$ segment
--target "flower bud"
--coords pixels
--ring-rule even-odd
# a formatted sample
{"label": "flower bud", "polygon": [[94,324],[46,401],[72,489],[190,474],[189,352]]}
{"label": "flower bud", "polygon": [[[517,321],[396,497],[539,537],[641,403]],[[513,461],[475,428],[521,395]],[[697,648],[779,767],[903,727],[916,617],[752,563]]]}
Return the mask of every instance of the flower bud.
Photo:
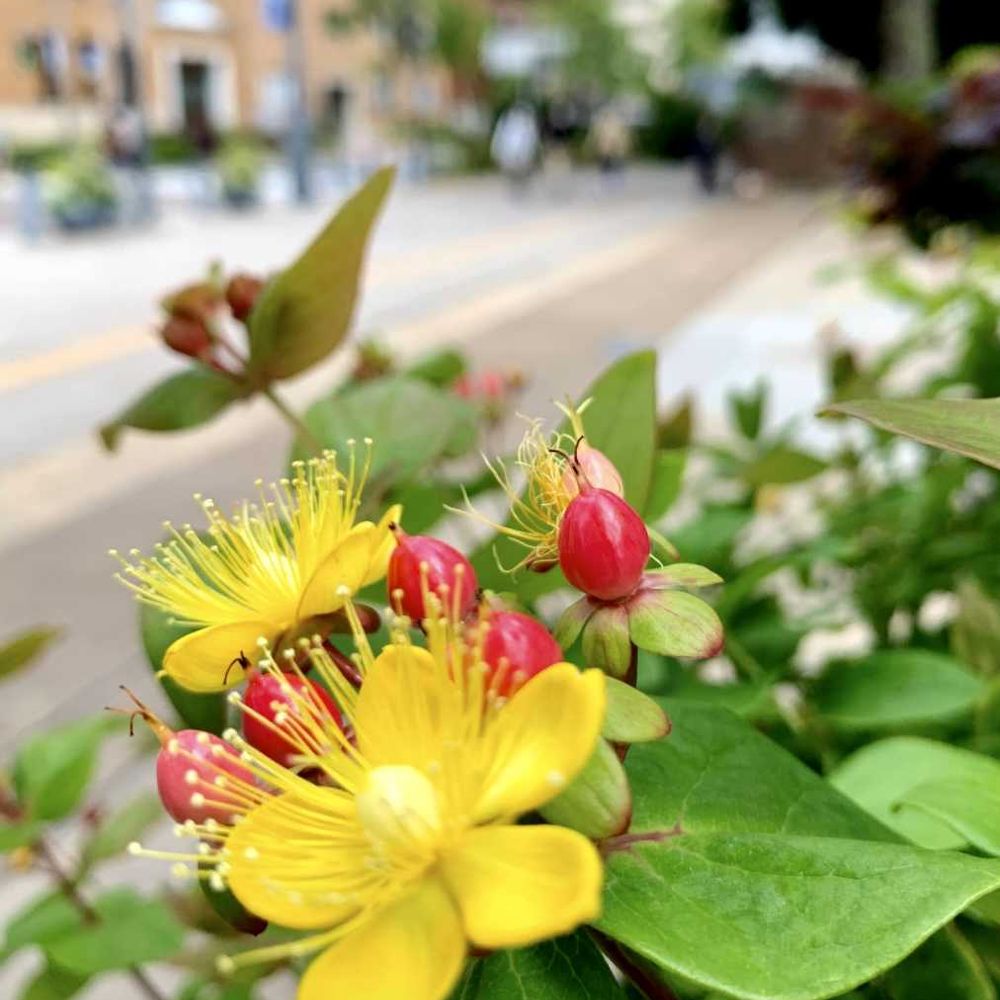
{"label": "flower bud", "polygon": [[609,491],[619,497],[624,498],[624,487],[620,474],[615,466],[604,453],[588,444],[585,440],[581,439],[577,445],[571,466],[566,469],[563,476],[563,484],[570,496],[576,496],[580,491],[580,481],[584,482],[592,487]]}
{"label": "flower bud", "polygon": [[613,601],[630,595],[640,582],[651,551],[649,538],[645,524],[633,508],[613,492],[581,483],[581,493],[567,506],[559,527],[558,544],[560,565],[568,581],[579,590],[600,600]]}
{"label": "flower bud", "polygon": [[537,620],[526,614],[510,611],[491,612],[485,623],[485,634],[483,639],[482,656],[491,669],[490,687],[498,695],[509,696],[535,675],[547,667],[563,660],[562,650],[549,631]]}
{"label": "flower bud", "polygon": [[164,727],[161,732],[154,724],[153,729],[161,739],[162,747],[156,761],[156,773],[158,792],[166,812],[177,822],[192,821],[201,825],[210,819],[228,825],[244,796],[235,796],[225,790],[227,782],[253,784],[253,776],[230,745],[214,734],[190,729],[172,733]]}
{"label": "flower bud", "polygon": [[245,273],[238,273],[231,278],[226,286],[225,295],[226,301],[235,319],[244,322],[248,319],[263,287],[264,283],[261,279]]}
{"label": "flower bud", "polygon": [[432,594],[441,600],[445,612],[454,612],[461,620],[474,610],[477,599],[478,582],[475,571],[468,559],[451,545],[429,536],[407,535],[397,525],[393,529],[397,543],[388,564],[387,583],[392,606],[416,622],[422,621],[429,614],[425,604],[425,594]]}
{"label": "flower bud", "polygon": [[325,715],[339,728],[343,729],[343,721],[337,706],[325,688],[307,678],[302,678],[294,674],[284,674],[280,678],[273,674],[253,671],[242,699],[244,708],[243,734],[250,745],[283,766],[290,766],[303,751],[277,730],[283,729],[282,716],[304,717],[305,710],[302,700],[308,703],[313,721],[304,720],[301,727],[313,731],[317,716],[322,722]]}
{"label": "flower bud", "polygon": [[186,356],[204,359],[210,354],[212,347],[212,337],[205,325],[197,319],[174,315],[168,318],[160,330],[161,339],[173,351]]}

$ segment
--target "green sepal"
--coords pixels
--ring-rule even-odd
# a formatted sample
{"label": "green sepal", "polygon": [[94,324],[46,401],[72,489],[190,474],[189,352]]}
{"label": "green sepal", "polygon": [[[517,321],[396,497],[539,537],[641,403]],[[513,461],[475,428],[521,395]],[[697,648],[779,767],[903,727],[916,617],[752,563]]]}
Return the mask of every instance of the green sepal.
{"label": "green sepal", "polygon": [[549,822],[576,830],[596,841],[623,833],[628,829],[632,813],[632,796],[627,776],[617,754],[606,740],[600,739],[591,757],[582,770],[563,792],[544,806],[540,812]]}
{"label": "green sepal", "polygon": [[665,590],[644,590],[629,602],[628,611],[630,640],[641,649],[664,655],[687,658],[708,658],[717,654],[723,646],[724,636],[722,623],[714,609],[703,600],[685,592],[669,589]]}
{"label": "green sepal", "polygon": [[629,634],[629,613],[625,605],[604,605],[596,609],[583,629],[582,646],[585,665],[598,667],[612,676],[621,678],[627,675],[631,666],[632,650]]}
{"label": "green sepal", "polygon": [[595,609],[593,604],[587,596],[584,596],[566,608],[553,629],[553,635],[562,648],[566,650],[576,642]]}
{"label": "green sepal", "polygon": [[668,734],[671,726],[668,716],[654,700],[634,687],[609,676],[606,681],[607,705],[602,735],[613,743],[634,743],[654,741]]}

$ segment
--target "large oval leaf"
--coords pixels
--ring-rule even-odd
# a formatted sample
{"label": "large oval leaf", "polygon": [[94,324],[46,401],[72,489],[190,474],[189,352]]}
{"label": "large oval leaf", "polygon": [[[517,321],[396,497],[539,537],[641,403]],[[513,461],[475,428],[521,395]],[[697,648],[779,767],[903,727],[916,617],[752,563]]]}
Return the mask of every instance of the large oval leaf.
{"label": "large oval leaf", "polygon": [[193,428],[209,421],[232,403],[248,394],[248,389],[235,381],[206,368],[193,368],[169,377],[141,395],[113,420],[100,428],[100,438],[110,452],[116,448],[122,431],[127,428],[158,432],[171,432]]}
{"label": "large oval leaf", "polygon": [[993,861],[905,846],[886,828],[785,752],[727,712],[674,702],[669,705],[675,728],[668,740],[632,747],[627,766],[637,805],[630,835],[609,844],[604,912],[597,927],[666,970],[732,996],[754,1000],[817,1000],[843,993],[892,967],[971,902],[1000,884],[1000,864]]}
{"label": "large oval leaf", "polygon": [[939,653],[916,649],[883,650],[861,660],[834,664],[815,686],[811,698],[812,705],[825,721],[842,730],[872,730],[949,721],[969,713],[986,689],[984,683],[953,658]]}
{"label": "large oval leaf", "polygon": [[289,377],[304,371],[324,358],[341,343],[349,330],[356,303],[361,271],[370,231],[391,186],[395,170],[387,168],[378,171],[347,201],[298,259],[268,284],[254,309],[249,321],[250,349],[249,373],[253,379],[264,382]]}

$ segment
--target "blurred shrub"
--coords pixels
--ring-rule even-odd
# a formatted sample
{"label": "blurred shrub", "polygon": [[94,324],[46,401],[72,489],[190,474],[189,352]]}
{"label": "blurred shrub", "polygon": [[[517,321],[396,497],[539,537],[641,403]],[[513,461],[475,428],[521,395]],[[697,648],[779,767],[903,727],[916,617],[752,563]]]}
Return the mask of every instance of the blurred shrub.
{"label": "blurred shrub", "polygon": [[700,110],[698,103],[692,99],[678,93],[652,93],[649,99],[649,120],[637,131],[637,144],[640,151],[647,156],[670,159],[682,159],[689,155],[693,149]]}

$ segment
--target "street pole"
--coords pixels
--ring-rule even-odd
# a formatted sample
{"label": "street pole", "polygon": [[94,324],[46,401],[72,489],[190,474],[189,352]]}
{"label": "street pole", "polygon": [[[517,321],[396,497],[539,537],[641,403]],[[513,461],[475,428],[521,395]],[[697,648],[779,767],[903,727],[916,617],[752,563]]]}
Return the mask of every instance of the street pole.
{"label": "street pole", "polygon": [[301,14],[302,6],[300,0],[285,0],[288,4],[286,70],[291,98],[290,117],[286,144],[290,170],[293,178],[296,202],[306,205],[312,201],[312,182],[310,164],[310,129],[305,70],[305,28]]}
{"label": "street pole", "polygon": [[137,0],[116,0],[121,34],[120,97],[122,105],[129,107],[136,117],[141,138],[136,169],[136,222],[142,222],[150,220],[155,212],[150,172],[150,152],[148,126],[144,109],[144,98],[141,61],[142,57],[141,29]]}

